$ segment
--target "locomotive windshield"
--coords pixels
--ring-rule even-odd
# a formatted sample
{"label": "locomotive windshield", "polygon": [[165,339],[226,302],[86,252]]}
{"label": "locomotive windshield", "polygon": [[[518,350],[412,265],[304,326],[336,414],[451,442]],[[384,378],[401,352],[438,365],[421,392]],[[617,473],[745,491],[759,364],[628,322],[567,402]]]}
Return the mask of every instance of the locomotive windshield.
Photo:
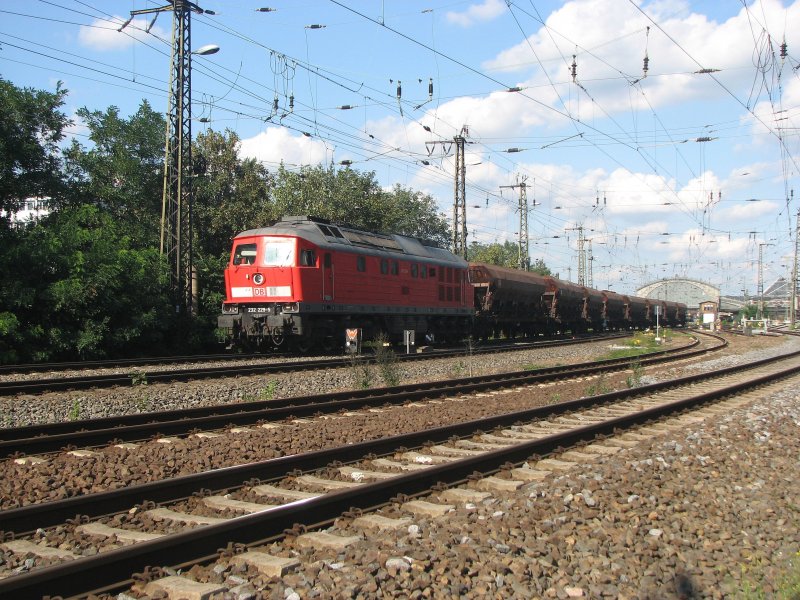
{"label": "locomotive windshield", "polygon": [[247,244],[241,244],[237,245],[234,251],[234,255],[232,261],[234,265],[248,264],[250,265],[255,264],[256,256],[256,243],[249,243]]}
{"label": "locomotive windshield", "polygon": [[286,267],[295,266],[295,238],[265,238],[264,247],[264,255],[263,266]]}

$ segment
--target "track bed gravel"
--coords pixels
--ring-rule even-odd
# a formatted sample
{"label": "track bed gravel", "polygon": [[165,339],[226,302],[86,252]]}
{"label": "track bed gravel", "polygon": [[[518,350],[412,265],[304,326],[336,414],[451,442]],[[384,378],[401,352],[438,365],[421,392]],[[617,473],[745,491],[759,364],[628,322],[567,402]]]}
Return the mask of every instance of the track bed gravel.
{"label": "track bed gravel", "polygon": [[[800,426],[800,394],[792,389],[760,398],[748,409],[735,412],[546,481],[518,494],[502,496],[470,508],[461,508],[443,520],[417,520],[412,528],[385,536],[378,547],[363,548],[358,545],[337,556],[313,556],[315,569],[285,576],[281,582],[252,581],[235,567],[198,572],[199,577],[222,583],[247,597],[250,589],[262,589],[265,597],[499,597],[730,598],[750,581],[764,581],[768,595],[800,550],[797,470]],[[0,463],[2,508],[75,495],[328,446],[524,408],[581,396],[600,385],[598,378],[494,396],[492,402],[446,402],[417,407],[398,407],[337,419],[316,419],[212,439],[187,438],[169,444],[150,442],[135,450],[105,449],[96,457],[57,456],[38,466]],[[697,363],[646,370],[644,381],[678,376],[711,364],[729,366],[800,347],[795,339],[730,337],[730,349]],[[484,369],[511,370],[522,366],[574,362],[607,353],[607,343],[566,349],[559,356],[552,348],[536,356],[502,358]],[[229,388],[219,383],[169,386],[175,396],[198,398],[225,392],[239,400],[265,382],[238,380]],[[405,372],[403,381],[446,378],[440,374],[470,367],[452,358],[448,364],[427,365],[426,374]],[[323,382],[308,372],[296,383],[281,381],[271,388],[276,396],[295,385],[320,390],[333,379],[328,372]],[[121,402],[136,390],[98,391],[92,401],[104,405],[109,395]],[[629,373],[604,377],[602,387],[627,387]],[[39,402],[70,402],[71,395],[55,395]],[[152,386],[147,392],[168,396],[167,386]],[[357,374],[341,371],[339,389]]]}

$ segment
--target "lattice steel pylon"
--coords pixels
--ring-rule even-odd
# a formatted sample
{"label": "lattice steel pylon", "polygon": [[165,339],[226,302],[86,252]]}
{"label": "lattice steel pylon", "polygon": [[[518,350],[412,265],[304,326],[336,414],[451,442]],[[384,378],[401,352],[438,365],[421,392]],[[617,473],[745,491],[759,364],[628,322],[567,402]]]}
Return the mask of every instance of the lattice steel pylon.
{"label": "lattice steel pylon", "polygon": [[176,312],[193,316],[196,311],[196,283],[193,266],[193,235],[192,231],[193,209],[191,133],[191,47],[190,19],[192,11],[201,14],[205,11],[189,0],[169,0],[169,4],[156,8],[132,11],[131,16],[173,11],[171,70],[165,153],[162,208],[160,252],[165,255],[170,266],[170,282],[173,293]]}
{"label": "lattice steel pylon", "polygon": [[793,264],[791,280],[790,303],[790,328],[794,328],[794,324],[797,317],[797,300],[798,278],[798,255],[800,255],[800,209],[798,209],[796,217],[795,246],[793,260]]}
{"label": "lattice steel pylon", "polygon": [[468,130],[466,124],[462,129],[460,134],[454,138],[456,149],[455,160],[453,222],[453,253],[467,259],[467,236],[466,213],[466,177],[465,154],[465,143]]}
{"label": "lattice steel pylon", "polygon": [[566,229],[568,231],[578,231],[579,236],[578,239],[578,284],[582,286],[587,285],[587,266],[585,245],[584,230],[583,226],[580,225],[575,227]]}
{"label": "lattice steel pylon", "polygon": [[527,188],[527,176],[522,176],[521,181],[518,174],[516,184],[505,186],[501,185],[500,188],[508,188],[512,189],[519,188],[519,220],[518,243],[518,266],[519,270],[530,271],[529,242],[528,213]]}

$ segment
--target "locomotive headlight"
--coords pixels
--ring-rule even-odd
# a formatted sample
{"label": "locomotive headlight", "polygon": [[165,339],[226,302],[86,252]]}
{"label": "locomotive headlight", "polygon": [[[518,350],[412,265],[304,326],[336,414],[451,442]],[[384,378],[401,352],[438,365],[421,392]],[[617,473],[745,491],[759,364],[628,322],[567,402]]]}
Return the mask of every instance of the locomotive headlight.
{"label": "locomotive headlight", "polygon": [[260,273],[257,273],[253,275],[253,283],[257,285],[259,285],[263,284],[264,280],[264,276]]}

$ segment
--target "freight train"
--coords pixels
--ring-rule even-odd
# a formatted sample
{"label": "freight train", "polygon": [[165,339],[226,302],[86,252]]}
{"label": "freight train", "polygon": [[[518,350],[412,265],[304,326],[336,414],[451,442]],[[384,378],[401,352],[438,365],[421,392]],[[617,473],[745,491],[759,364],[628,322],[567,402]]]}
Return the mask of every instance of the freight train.
{"label": "freight train", "polygon": [[309,216],[286,216],[272,226],[246,231],[235,236],[225,275],[226,297],[218,321],[232,345],[256,349],[287,348],[297,351],[343,347],[346,330],[362,330],[365,341],[381,335],[391,342],[401,342],[408,331],[419,341],[453,342],[471,337],[531,337],[558,333],[634,329],[655,326],[657,312],[664,327],[679,327],[685,323],[686,306],[680,303],[652,300],[592,289],[552,277],[487,264],[469,263],[433,242],[407,236],[371,232]]}

